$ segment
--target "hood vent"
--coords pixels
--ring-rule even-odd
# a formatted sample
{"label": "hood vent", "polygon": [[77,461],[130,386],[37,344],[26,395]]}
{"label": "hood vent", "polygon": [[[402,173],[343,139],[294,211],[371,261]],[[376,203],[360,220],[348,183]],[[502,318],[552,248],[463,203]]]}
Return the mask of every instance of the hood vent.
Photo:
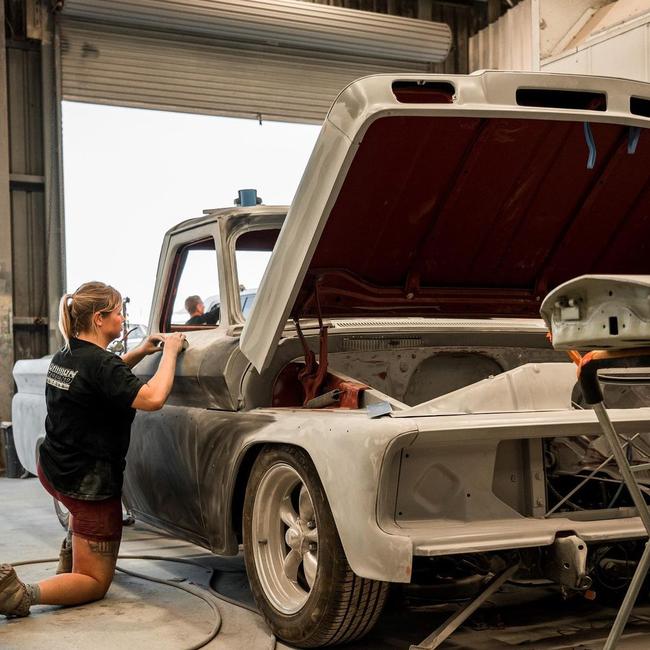
{"label": "hood vent", "polygon": [[630,97],[630,113],[641,116],[650,118],[650,99],[646,99],[639,97]]}
{"label": "hood vent", "polygon": [[461,329],[473,329],[480,327],[485,329],[533,327],[545,331],[545,327],[541,319],[513,319],[509,320],[489,319],[461,319],[463,320],[424,318],[388,318],[378,319],[361,319],[339,320],[333,319],[329,320],[329,325],[335,329],[384,328],[397,327],[401,329],[408,328],[419,328],[438,329],[442,328]]}
{"label": "hood vent", "polygon": [[344,337],[342,343],[342,351],[347,351],[366,352],[417,348],[423,346],[423,340],[419,337],[405,337],[395,338],[373,337],[365,337],[360,336],[356,337]]}
{"label": "hood vent", "polygon": [[448,82],[412,81],[395,81],[392,85],[392,90],[394,95],[398,102],[403,103],[416,104],[420,103],[425,104],[444,104],[453,103],[455,93],[455,89],[454,85]]}
{"label": "hood vent", "polygon": [[604,93],[581,91],[558,90],[552,89],[519,88],[516,92],[516,103],[521,106],[578,110],[606,111],[607,107],[607,99]]}
{"label": "hood vent", "polygon": [[429,327],[440,324],[440,321],[436,321],[432,319],[420,318],[416,319],[410,318],[387,318],[383,319],[355,319],[347,321],[341,320],[331,320],[331,325],[338,329],[347,329],[368,328],[377,327],[381,328],[388,327]]}

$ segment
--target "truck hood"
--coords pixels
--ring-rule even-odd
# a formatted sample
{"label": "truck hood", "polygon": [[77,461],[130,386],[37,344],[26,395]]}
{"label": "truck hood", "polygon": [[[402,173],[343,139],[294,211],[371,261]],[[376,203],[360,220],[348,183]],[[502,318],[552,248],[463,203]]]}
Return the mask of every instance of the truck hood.
{"label": "truck hood", "polygon": [[467,76],[373,76],[356,81],[342,92],[328,114],[278,240],[241,339],[242,351],[260,372],[267,365],[288,318],[339,317],[537,317],[543,296],[562,282],[584,273],[643,274],[650,273],[650,133],[650,84],[596,77],[500,72],[485,72]]}

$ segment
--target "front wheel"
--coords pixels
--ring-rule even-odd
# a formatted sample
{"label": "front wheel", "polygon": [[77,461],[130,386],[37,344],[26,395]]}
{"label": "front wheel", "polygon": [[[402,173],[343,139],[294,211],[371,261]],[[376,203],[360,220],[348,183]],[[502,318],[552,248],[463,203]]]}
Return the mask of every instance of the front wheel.
{"label": "front wheel", "polygon": [[317,647],[352,641],[365,635],[376,623],[387,596],[388,584],[359,577],[353,573],[346,559],[320,479],[308,455],[301,449],[288,446],[264,447],[253,466],[245,495],[243,519],[244,553],[249,580],[257,604],[275,635],[288,643],[306,647]]}

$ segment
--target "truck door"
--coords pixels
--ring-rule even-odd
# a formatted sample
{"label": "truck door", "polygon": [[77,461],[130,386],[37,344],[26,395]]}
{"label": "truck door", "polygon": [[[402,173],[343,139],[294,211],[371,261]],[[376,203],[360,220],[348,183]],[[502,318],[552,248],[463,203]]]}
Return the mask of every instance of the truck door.
{"label": "truck door", "polygon": [[[162,313],[160,321],[149,324],[152,332],[186,331],[189,348],[179,356],[172,392],[164,408],[156,412],[138,412],[134,421],[125,477],[124,495],[128,506],[141,518],[152,521],[199,543],[206,542],[204,523],[201,510],[197,477],[197,442],[201,416],[207,408],[225,408],[230,402],[230,396],[205,392],[199,381],[199,372],[207,336],[216,339],[225,334],[220,326],[220,290],[215,237],[211,232],[215,225],[170,235],[166,240],[156,285],[154,300],[162,302],[162,310],[155,305],[152,313]],[[146,381],[157,369],[160,355],[151,355],[135,367],[134,372]]]}

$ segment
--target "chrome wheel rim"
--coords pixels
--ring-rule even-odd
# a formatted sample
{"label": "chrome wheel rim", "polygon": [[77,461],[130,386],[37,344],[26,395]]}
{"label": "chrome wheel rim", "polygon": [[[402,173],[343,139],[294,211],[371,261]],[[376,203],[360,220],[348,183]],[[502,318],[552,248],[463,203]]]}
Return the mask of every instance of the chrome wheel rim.
{"label": "chrome wheel rim", "polygon": [[278,463],[267,470],[260,481],[254,502],[252,517],[252,548],[257,574],[265,594],[272,605],[283,614],[294,614],[303,607],[311,592],[316,578],[318,566],[318,534],[317,521],[311,496],[298,472],[286,463]]}

